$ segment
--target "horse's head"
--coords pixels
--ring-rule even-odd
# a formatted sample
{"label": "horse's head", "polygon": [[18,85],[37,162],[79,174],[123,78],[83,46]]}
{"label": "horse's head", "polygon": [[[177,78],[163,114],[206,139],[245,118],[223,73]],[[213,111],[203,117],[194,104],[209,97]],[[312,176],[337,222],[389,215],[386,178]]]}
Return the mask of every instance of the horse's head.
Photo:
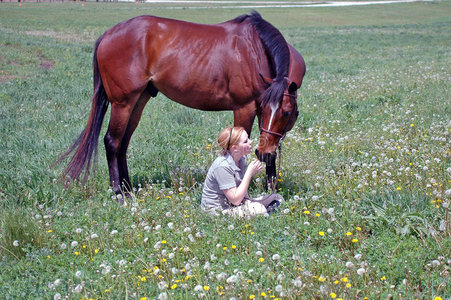
{"label": "horse's head", "polygon": [[[299,113],[297,103],[297,96],[296,92],[299,87],[288,78],[285,77],[283,82],[276,83],[269,79],[264,79],[267,83],[272,83],[263,96],[263,100],[261,104],[260,113],[260,141],[255,152],[259,160],[270,164],[271,162],[275,161],[276,149],[279,144],[284,138],[286,134],[294,125]],[[273,86],[274,88],[270,91]]]}

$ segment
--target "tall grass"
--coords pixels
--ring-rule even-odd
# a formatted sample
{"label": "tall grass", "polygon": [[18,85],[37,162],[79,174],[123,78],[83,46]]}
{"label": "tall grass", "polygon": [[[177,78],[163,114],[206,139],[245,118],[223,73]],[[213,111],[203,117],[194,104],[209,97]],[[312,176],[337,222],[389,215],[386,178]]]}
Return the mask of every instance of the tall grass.
{"label": "tall grass", "polygon": [[[0,270],[0,294],[6,298],[170,298],[303,298],[352,298],[445,299],[450,297],[449,280],[451,239],[449,210],[451,173],[449,136],[450,132],[450,44],[449,1],[358,8],[262,9],[262,15],[280,28],[287,40],[304,55],[308,69],[299,97],[300,114],[297,123],[284,142],[279,190],[287,200],[274,215],[247,220],[206,216],[199,209],[200,195],[205,173],[216,154],[214,141],[218,131],[233,122],[232,112],[201,112],[181,106],[160,95],[151,100],[133,137],[128,155],[135,195],[128,208],[119,206],[109,187],[106,159],[100,154],[97,171],[85,187],[75,183],[66,190],[57,179],[63,167],[50,168],[51,164],[69,145],[85,126],[92,89],[92,44],[96,37],[113,24],[129,17],[146,13],[210,23],[225,21],[247,11],[233,9],[211,10],[171,10],[150,5],[89,3],[82,8],[80,4],[0,4],[0,151]],[[252,184],[251,195],[264,193],[262,174]],[[258,139],[255,126],[252,137]]]}

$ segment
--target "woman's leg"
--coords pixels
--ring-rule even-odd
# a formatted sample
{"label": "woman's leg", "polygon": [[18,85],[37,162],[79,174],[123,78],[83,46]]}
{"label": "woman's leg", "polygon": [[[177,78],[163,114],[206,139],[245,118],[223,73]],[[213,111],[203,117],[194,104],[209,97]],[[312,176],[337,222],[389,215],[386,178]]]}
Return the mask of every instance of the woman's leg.
{"label": "woman's leg", "polygon": [[252,217],[259,215],[261,215],[267,213],[267,211],[266,207],[262,204],[257,202],[248,201],[243,205],[242,205],[224,210],[223,209],[222,213],[225,214],[235,217],[239,217],[240,218],[249,216]]}

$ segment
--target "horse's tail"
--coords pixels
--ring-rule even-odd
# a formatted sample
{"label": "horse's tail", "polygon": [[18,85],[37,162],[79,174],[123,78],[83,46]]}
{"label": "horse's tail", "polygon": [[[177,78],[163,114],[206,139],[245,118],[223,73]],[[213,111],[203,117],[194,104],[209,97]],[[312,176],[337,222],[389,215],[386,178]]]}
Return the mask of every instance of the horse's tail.
{"label": "horse's tail", "polygon": [[89,175],[91,169],[93,169],[96,161],[97,161],[97,153],[98,141],[104,117],[106,113],[109,104],[109,100],[106,94],[99,69],[97,57],[97,49],[103,37],[103,35],[96,41],[93,58],[93,67],[94,93],[92,99],[92,105],[88,121],[86,127],[74,142],[70,149],[60,156],[56,162],[56,164],[60,162],[73,152],[74,153],[69,163],[64,170],[62,175],[65,179],[68,175],[73,180],[77,180],[84,171],[84,174],[82,182],[85,183]]}

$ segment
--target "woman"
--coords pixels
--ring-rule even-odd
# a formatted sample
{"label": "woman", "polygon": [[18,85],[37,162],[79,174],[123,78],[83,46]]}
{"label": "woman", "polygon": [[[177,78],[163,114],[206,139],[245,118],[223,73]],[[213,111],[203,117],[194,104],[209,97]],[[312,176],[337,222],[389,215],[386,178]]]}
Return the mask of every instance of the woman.
{"label": "woman", "polygon": [[221,131],[217,142],[222,149],[222,154],[214,161],[207,174],[203,189],[201,204],[202,209],[213,212],[220,211],[224,214],[242,217],[247,216],[253,216],[272,212],[283,201],[283,197],[277,194],[273,194],[255,199],[250,199],[248,192],[249,183],[252,177],[263,169],[262,163],[258,160],[252,161],[246,169],[246,161],[245,156],[251,153],[251,142],[246,131],[241,127],[228,127]]}

